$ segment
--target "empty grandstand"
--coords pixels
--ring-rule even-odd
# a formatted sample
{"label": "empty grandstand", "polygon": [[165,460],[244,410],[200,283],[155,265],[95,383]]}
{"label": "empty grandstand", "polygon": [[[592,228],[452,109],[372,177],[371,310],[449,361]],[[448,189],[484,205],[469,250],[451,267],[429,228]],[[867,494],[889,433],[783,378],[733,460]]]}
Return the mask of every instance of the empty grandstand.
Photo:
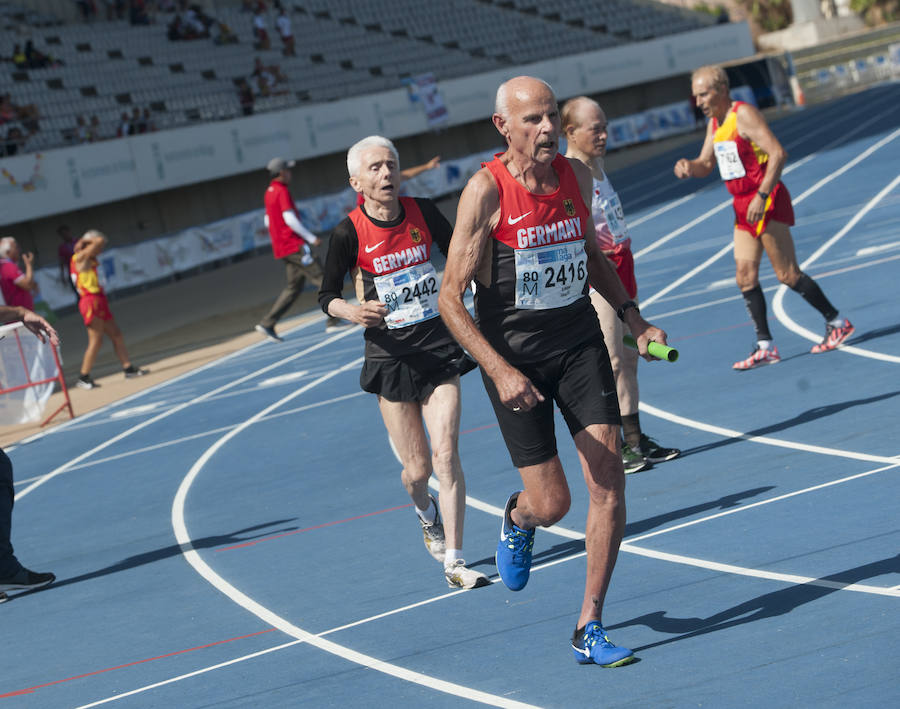
{"label": "empty grandstand", "polygon": [[[253,14],[242,11],[240,3],[210,2],[202,12],[210,21],[208,35],[189,39],[169,39],[176,13],[158,13],[153,24],[132,24],[127,20],[62,23],[59,17],[11,3],[0,3],[4,27],[14,39],[29,40],[50,61],[46,65],[22,66],[7,62],[0,71],[0,93],[10,94],[14,105],[37,107],[40,130],[23,132],[28,136],[22,151],[44,150],[79,141],[77,116],[97,116],[94,131],[101,137],[114,137],[124,112],[149,109],[156,129],[237,117],[244,114],[237,82],[250,77],[257,56],[267,65],[277,64],[285,78],[274,90],[263,90],[253,81],[253,111],[258,113],[402,87],[410,76],[431,71],[439,81],[552,58],[576,48],[579,53],[705,27],[713,22],[708,16],[656,3],[621,0],[559,0],[540,9],[532,0],[399,0],[387,4],[360,0],[299,0],[285,5],[295,35],[296,56],[284,56],[275,27],[277,9],[267,6],[261,18],[271,37],[268,49],[254,47]],[[235,41],[216,43],[224,25]]]}

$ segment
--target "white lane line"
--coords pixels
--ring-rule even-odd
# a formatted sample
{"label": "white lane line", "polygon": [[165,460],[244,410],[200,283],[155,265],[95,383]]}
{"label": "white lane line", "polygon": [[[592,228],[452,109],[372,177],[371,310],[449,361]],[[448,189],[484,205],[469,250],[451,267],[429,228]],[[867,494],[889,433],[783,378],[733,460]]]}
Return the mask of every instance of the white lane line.
{"label": "white lane line", "polygon": [[[93,460],[73,466],[66,471],[67,473],[154,451],[229,431],[239,424],[231,424],[190,435],[127,451],[122,453]],[[289,409],[269,415],[257,422],[262,423],[288,416],[312,409],[367,395],[365,391],[359,391],[329,399]],[[14,486],[20,486],[39,479],[43,476],[35,476],[35,477],[14,481]]]}
{"label": "white lane line", "polygon": [[890,250],[894,250],[900,248],[900,241],[894,242],[877,246],[867,247],[858,250],[855,255],[858,257],[873,255],[879,253]]}
{"label": "white lane line", "polygon": [[745,504],[735,508],[712,514],[707,516],[627,539],[629,543],[640,541],[705,522],[734,514],[758,507],[848,482],[893,469],[900,466],[900,460],[895,463],[823,483],[806,488],[752,503]]}
{"label": "white lane line", "polygon": [[53,478],[70,469],[83,460],[140,430],[149,426],[158,421],[168,417],[196,403],[201,402],[222,392],[266,372],[281,366],[295,359],[302,357],[335,341],[356,332],[357,328],[351,328],[264,367],[188,401],[156,416],[132,427],[81,454],[50,472],[40,477],[23,490],[14,496],[17,501]]}
{"label": "white lane line", "polygon": [[[801,265],[801,270],[806,268],[814,262],[822,254],[846,234],[888,194],[900,183],[900,175],[898,175],[860,210],[844,227],[822,245],[805,261]],[[790,318],[784,307],[784,296],[787,290],[787,286],[781,286],[773,299],[772,308],[777,318],[785,327],[812,342],[817,342],[821,341],[821,336],[803,327]],[[848,345],[842,345],[838,348],[855,355],[893,363],[900,363],[900,356],[887,354]],[[900,128],[891,135],[892,138],[900,134]]]}
{"label": "white lane line", "polygon": [[180,681],[231,665],[242,662],[299,644],[301,640],[296,640],[280,645],[200,669],[148,685],[126,692],[115,695],[87,704],[77,707],[77,709],[88,709],[135,695],[157,688]]}
{"label": "white lane line", "polygon": [[646,299],[642,300],[641,307],[643,308],[658,300],[685,282],[689,280],[725,255],[733,250],[733,245],[730,241],[726,246],[721,249],[705,261],[684,274],[680,277]]}
{"label": "white lane line", "polygon": [[826,579],[820,579],[795,575],[764,571],[666,553],[634,546],[624,541],[619,550],[664,561],[692,566],[720,572],[783,582],[796,585],[808,585],[844,591],[848,591],[894,597],[900,597],[900,592],[893,589],[862,584],[847,584]]}
{"label": "white lane line", "polygon": [[[209,369],[217,367],[223,363],[242,356],[248,352],[267,344],[266,340],[261,340],[206,364],[164,381],[89,412],[79,415],[75,418],[61,423],[50,429],[36,433],[3,450],[9,452],[23,444],[32,442],[75,426],[79,425],[83,422],[103,414],[112,408],[119,406],[135,399],[143,397],[158,390],[194,376]],[[286,333],[294,332],[324,320],[324,316],[310,321],[305,321],[290,329]]]}
{"label": "white lane line", "polygon": [[256,386],[261,388],[268,387],[285,383],[295,381],[304,377],[308,374],[308,370],[300,370],[269,378],[259,382]]}
{"label": "white lane line", "polygon": [[232,585],[210,567],[193,547],[186,525],[184,510],[187,495],[194,481],[211,457],[226,443],[265,415],[312,388],[343,371],[360,366],[364,358],[358,358],[316,379],[260,411],[219,439],[200,456],[182,481],[173,501],[171,519],[174,532],[185,559],[205,580],[231,600],[255,615],[268,624],[295,638],[346,660],[400,679],[465,699],[502,707],[530,707],[528,705],[433,677],[386,662],[325,639],[302,629],[263,606]]}
{"label": "white lane line", "polygon": [[891,457],[851,451],[808,444],[764,436],[751,435],[743,432],[702,422],[672,413],[640,401],[639,410],[662,419],[688,427],[709,432],[728,438],[734,438],[766,445],[862,461],[892,465],[900,460],[897,456]]}

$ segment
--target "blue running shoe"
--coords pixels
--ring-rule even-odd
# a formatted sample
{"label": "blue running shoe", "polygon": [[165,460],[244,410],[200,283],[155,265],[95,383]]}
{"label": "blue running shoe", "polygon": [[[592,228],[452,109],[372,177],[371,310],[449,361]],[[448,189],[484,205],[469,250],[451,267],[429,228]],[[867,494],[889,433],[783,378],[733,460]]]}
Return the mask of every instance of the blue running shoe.
{"label": "blue running shoe", "polygon": [[507,501],[495,558],[496,565],[501,579],[508,588],[513,591],[518,591],[524,588],[528,581],[532,560],[532,551],[534,540],[534,529],[526,530],[520,528],[513,524],[510,514],[515,505],[519,492],[515,492]]}
{"label": "blue running shoe", "polygon": [[589,621],[583,630],[576,630],[573,636],[572,646],[575,659],[579,664],[596,664],[606,668],[616,667],[630,663],[635,659],[631,650],[613,645],[609,640],[604,629],[598,621]]}

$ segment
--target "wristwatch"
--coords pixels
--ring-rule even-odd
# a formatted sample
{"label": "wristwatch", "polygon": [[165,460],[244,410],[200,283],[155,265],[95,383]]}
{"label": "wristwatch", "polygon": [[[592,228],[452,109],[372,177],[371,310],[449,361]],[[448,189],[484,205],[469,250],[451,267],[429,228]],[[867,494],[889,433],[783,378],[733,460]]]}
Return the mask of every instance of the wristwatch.
{"label": "wristwatch", "polygon": [[625,319],[625,313],[628,309],[632,308],[639,313],[640,311],[637,304],[633,300],[629,299],[620,305],[616,311],[617,316],[623,323]]}

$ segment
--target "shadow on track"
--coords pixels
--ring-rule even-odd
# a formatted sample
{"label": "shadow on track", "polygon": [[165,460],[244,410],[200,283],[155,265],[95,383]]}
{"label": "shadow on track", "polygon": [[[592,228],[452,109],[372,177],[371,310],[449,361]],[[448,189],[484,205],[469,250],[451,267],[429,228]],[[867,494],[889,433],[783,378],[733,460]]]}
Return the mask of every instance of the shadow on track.
{"label": "shadow on track", "polygon": [[618,629],[633,625],[644,625],[657,632],[677,635],[677,636],[639,647],[635,651],[645,650],[764,619],[784,615],[803,605],[810,603],[835,592],[846,586],[882,575],[900,573],[900,554],[846,570],[816,580],[840,584],[835,589],[806,583],[762,595],[705,618],[687,618],[667,617],[667,611],[660,611],[644,615],[609,627],[608,629]]}

